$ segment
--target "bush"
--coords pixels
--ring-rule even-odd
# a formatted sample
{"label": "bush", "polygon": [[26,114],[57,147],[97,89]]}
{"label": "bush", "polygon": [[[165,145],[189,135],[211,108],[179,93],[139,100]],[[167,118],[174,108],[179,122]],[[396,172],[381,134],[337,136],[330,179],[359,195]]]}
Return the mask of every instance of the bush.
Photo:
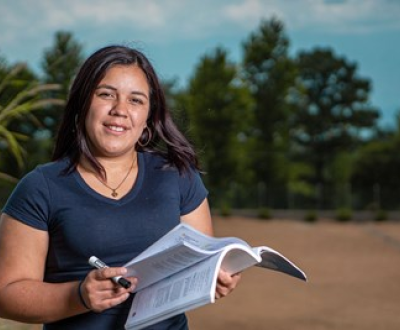
{"label": "bush", "polygon": [[313,223],[311,222],[316,222],[318,218],[316,211],[312,210],[309,210],[304,216],[304,220],[307,222]]}
{"label": "bush", "polygon": [[271,219],[271,212],[269,208],[260,208],[258,211],[258,218],[263,219]]}
{"label": "bush", "polygon": [[374,216],[374,220],[377,221],[384,221],[388,219],[388,215],[386,211],[384,210],[377,210]]}
{"label": "bush", "polygon": [[232,211],[230,205],[226,203],[223,203],[220,208],[219,211],[221,216],[226,217],[228,217],[232,215]]}
{"label": "bush", "polygon": [[336,220],[340,221],[341,222],[346,222],[351,220],[352,218],[352,211],[349,209],[345,208],[341,208],[336,211]]}

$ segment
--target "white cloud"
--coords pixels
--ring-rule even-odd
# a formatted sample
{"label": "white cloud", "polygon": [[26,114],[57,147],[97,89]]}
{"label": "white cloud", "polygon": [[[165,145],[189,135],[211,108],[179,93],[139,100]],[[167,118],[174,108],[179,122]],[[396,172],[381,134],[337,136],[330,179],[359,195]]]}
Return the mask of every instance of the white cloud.
{"label": "white cloud", "polygon": [[284,7],[284,3],[277,1],[267,1],[269,2],[258,0],[245,0],[240,3],[236,4],[229,4],[225,6],[224,12],[224,16],[228,19],[234,21],[247,27],[251,27],[261,19],[259,18],[265,17],[276,16],[281,19],[285,18]]}
{"label": "white cloud", "polygon": [[0,22],[0,51],[9,48],[14,48],[14,57],[24,45],[41,49],[50,45],[53,34],[58,30],[69,30],[79,37],[85,37],[85,42],[90,44],[127,40],[145,40],[149,43],[162,44],[185,40],[204,40],[210,37],[223,39],[230,36],[243,35],[256,28],[261,18],[268,18],[275,16],[282,20],[289,31],[309,30],[337,34],[361,33],[389,29],[400,29],[400,1],[394,0],[225,0],[152,0],[95,0],[37,0],[30,2],[24,0],[0,1],[0,11],[2,15]]}
{"label": "white cloud", "polygon": [[[40,19],[39,24],[48,28],[72,27],[77,23],[85,25],[93,25],[100,26],[105,29],[111,25],[117,23],[134,24],[142,28],[158,28],[166,26],[166,11],[154,2],[144,0],[128,1],[120,1],[98,0],[94,1],[82,0],[60,0],[56,1],[48,0],[35,0],[35,6],[30,8],[31,16]],[[14,7],[9,6],[9,12],[16,15],[19,9]],[[16,0],[17,2],[22,0]]]}
{"label": "white cloud", "polygon": [[121,28],[121,36],[127,28],[145,34],[147,38],[166,41],[178,38],[201,38],[220,33],[227,35],[235,29],[243,29],[247,31],[256,27],[261,18],[268,18],[275,16],[282,20],[289,29],[317,29],[321,31],[342,33],[389,29],[400,29],[400,1],[386,0],[260,0],[223,1],[203,0],[156,0],[152,1],[142,0],[57,0],[35,0],[34,4],[23,0],[14,0],[10,2],[0,2],[0,10],[2,17],[0,24],[1,31],[0,40],[2,46],[18,37],[27,38],[37,38],[47,31],[82,29],[86,28],[101,34],[117,28]]}
{"label": "white cloud", "polygon": [[[165,27],[167,23],[166,18],[168,12],[154,2],[143,0],[137,1],[111,1],[107,0],[85,1],[72,1],[70,0],[57,2],[57,6],[52,7],[52,12],[58,11],[59,16],[71,24],[78,21],[81,23],[90,23],[106,29],[111,25],[116,23],[129,25],[130,24],[135,25],[143,29],[157,29],[161,27]],[[54,26],[58,26],[58,20],[54,20]],[[63,4],[62,8],[57,8],[59,3]],[[41,0],[43,2],[51,2],[53,1]]]}
{"label": "white cloud", "polygon": [[19,38],[31,39],[40,38],[46,33],[53,33],[58,30],[81,31],[89,30],[100,35],[108,35],[111,30],[115,36],[115,29],[120,29],[121,37],[128,31],[135,31],[135,35],[140,37],[141,33],[148,40],[165,41],[182,38],[192,38],[205,37],[213,34],[217,28],[223,26],[220,10],[221,3],[217,4],[212,0],[195,1],[177,0],[157,0],[153,1],[143,0],[98,0],[94,1],[88,0],[35,0],[34,5],[30,5],[24,0],[14,0],[6,4],[0,1],[0,11],[2,15],[0,22],[0,29],[5,32],[0,36],[0,47],[6,46],[8,42],[12,42]]}
{"label": "white cloud", "polygon": [[248,27],[254,26],[254,21],[263,17],[269,18],[273,15],[280,19],[291,29],[317,29],[320,31],[342,33],[359,33],[370,32],[376,30],[400,29],[400,1],[386,0],[300,0],[288,0],[284,1],[274,0],[265,1],[261,0],[244,0],[239,3],[226,5],[224,13],[226,18]]}
{"label": "white cloud", "polygon": [[25,34],[32,37],[37,36],[44,31],[53,30],[70,30],[80,26],[96,29],[101,33],[117,26],[133,27],[142,31],[151,30],[168,29],[168,17],[172,11],[176,10],[176,6],[170,5],[166,6],[164,1],[153,2],[144,0],[127,1],[120,1],[98,0],[94,1],[82,0],[60,0],[56,1],[48,0],[35,0],[35,2],[29,2],[22,0],[15,0],[12,2],[0,2],[0,11],[2,15],[0,26],[5,33],[0,36],[1,41],[9,40],[13,38],[17,35]]}

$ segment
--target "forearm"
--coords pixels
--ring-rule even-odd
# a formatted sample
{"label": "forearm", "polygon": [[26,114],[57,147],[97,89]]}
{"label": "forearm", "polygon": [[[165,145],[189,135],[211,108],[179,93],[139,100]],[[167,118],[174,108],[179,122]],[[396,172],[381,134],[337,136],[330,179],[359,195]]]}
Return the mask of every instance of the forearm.
{"label": "forearm", "polygon": [[16,282],[8,284],[0,290],[0,317],[26,323],[48,323],[83,313],[88,311],[82,304],[79,299],[78,290],[78,282],[71,282],[55,284],[32,280],[21,280]]}

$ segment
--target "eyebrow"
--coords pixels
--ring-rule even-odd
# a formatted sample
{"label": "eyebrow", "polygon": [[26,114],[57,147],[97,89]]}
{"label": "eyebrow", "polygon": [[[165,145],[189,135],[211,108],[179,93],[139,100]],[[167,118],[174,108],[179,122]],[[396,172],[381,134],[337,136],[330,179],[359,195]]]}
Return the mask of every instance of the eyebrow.
{"label": "eyebrow", "polygon": [[[110,85],[106,84],[101,84],[103,85],[98,85],[96,88],[96,90],[103,88],[108,89],[115,91],[118,89]],[[134,91],[131,92],[131,94],[136,95],[140,95],[148,99],[148,97],[146,93],[139,91],[134,90]]]}

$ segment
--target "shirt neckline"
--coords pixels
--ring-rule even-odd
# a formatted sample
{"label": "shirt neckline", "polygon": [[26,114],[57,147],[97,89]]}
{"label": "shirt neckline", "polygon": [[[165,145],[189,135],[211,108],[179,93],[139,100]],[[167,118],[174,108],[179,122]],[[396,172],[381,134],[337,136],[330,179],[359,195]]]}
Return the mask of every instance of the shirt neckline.
{"label": "shirt neckline", "polygon": [[107,197],[97,192],[88,185],[76,169],[73,173],[75,179],[83,190],[88,194],[97,199],[107,203],[115,205],[116,204],[124,204],[130,201],[135,198],[141,189],[145,172],[144,156],[142,152],[137,152],[138,162],[138,172],[136,180],[131,189],[127,194],[120,199],[115,199]]}

